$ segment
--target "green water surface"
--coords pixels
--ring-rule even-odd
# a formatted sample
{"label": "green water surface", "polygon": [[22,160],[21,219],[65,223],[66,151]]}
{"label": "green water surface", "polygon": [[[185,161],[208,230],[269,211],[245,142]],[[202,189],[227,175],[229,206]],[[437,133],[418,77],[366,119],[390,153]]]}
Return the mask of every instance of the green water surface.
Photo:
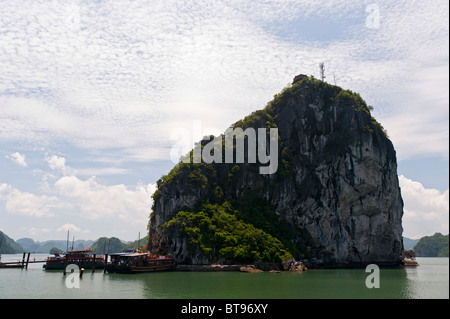
{"label": "green water surface", "polygon": [[[94,272],[87,269],[79,283],[79,288],[73,287],[77,276],[64,277],[62,271],[44,271],[41,264],[30,264],[28,269],[0,269],[0,299],[33,298],[45,299],[52,298],[121,298],[210,299],[316,299],[358,299],[362,298],[407,299],[415,298],[426,299],[449,298],[449,258],[416,258],[421,266],[412,268],[380,269],[380,288],[366,288],[366,279],[369,274],[363,269],[344,269],[310,270],[305,272],[293,273],[286,272],[281,273],[199,272],[171,272],[130,274],[104,274],[101,269]],[[2,255],[3,262],[20,260],[23,255]],[[32,258],[41,259],[47,255],[32,255]]]}

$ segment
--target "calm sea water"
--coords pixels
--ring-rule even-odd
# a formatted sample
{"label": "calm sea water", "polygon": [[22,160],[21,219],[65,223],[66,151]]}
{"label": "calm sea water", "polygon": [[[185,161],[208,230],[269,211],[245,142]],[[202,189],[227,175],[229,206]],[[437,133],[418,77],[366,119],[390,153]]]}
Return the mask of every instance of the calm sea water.
{"label": "calm sea water", "polygon": [[[65,283],[68,277],[64,277],[62,271],[44,271],[41,264],[30,264],[28,269],[0,269],[0,299],[33,298],[43,299],[52,298],[123,298],[206,299],[280,299],[323,298],[327,299],[340,298],[358,299],[363,298],[404,299],[416,298],[449,299],[449,258],[416,258],[421,266],[414,268],[380,269],[380,288],[368,289],[365,284],[366,278],[369,274],[363,269],[313,270],[299,273],[251,273],[229,272],[168,272],[127,275],[123,274],[104,274],[100,269],[92,274],[90,270],[85,271],[83,278],[79,281],[79,288],[69,288],[74,282]],[[3,262],[20,260],[23,255],[2,255]],[[30,258],[45,259],[47,255],[37,254]]]}

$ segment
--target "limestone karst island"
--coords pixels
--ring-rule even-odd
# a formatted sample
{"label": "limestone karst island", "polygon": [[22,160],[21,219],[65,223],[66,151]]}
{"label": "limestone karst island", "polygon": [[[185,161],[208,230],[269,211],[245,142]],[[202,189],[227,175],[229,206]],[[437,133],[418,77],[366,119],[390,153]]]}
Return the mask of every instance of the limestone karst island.
{"label": "limestone karst island", "polygon": [[[258,145],[265,141],[265,151],[269,151],[269,130],[276,128],[278,132],[277,145],[277,170],[271,174],[260,174],[260,167],[266,165],[261,160],[249,160],[250,143],[249,136],[245,136],[244,161],[216,161],[211,163],[188,161],[181,161],[169,173],[158,180],[149,222],[149,246],[154,254],[170,254],[178,264],[188,265],[278,263],[288,260],[300,261],[308,267],[358,267],[373,263],[381,266],[398,265],[403,248],[402,239],[402,225],[403,205],[397,173],[396,152],[383,127],[371,114],[371,108],[358,94],[310,77],[302,75],[295,78],[293,84],[278,94],[262,109],[231,125],[231,129],[241,128],[243,133],[262,128],[267,129],[267,139],[258,141]],[[220,141],[225,136],[205,138],[198,147],[204,147],[212,140]],[[211,150],[224,158],[226,152],[218,147]],[[192,158],[194,150],[186,156]],[[235,150],[235,160],[239,156]]]}

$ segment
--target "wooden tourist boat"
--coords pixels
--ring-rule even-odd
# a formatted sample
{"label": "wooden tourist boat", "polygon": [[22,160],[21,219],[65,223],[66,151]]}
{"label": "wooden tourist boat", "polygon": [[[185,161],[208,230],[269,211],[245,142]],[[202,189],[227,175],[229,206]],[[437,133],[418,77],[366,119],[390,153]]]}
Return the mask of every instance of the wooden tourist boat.
{"label": "wooden tourist boat", "polygon": [[400,257],[401,262],[403,266],[410,267],[414,267],[419,266],[418,262],[416,260],[415,256],[415,252],[411,249],[407,251],[403,251],[401,256]]}
{"label": "wooden tourist boat", "polygon": [[111,262],[106,265],[106,271],[110,273],[137,273],[150,272],[167,271],[172,270],[176,267],[176,263],[172,258],[165,256],[153,256],[149,253],[131,252],[125,252],[121,253],[110,254]]}
{"label": "wooden tourist boat", "polygon": [[53,256],[49,257],[43,267],[46,270],[64,270],[67,265],[71,264],[75,264],[81,268],[91,269],[94,265],[95,269],[104,269],[105,265],[104,257],[93,254],[91,250],[74,250],[66,253],[66,255],[61,256],[57,253]]}

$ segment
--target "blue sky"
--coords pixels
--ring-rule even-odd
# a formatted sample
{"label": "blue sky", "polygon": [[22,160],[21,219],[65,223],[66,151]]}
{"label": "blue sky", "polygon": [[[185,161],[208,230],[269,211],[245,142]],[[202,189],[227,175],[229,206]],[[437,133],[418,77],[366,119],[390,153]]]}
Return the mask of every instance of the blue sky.
{"label": "blue sky", "polygon": [[[95,239],[101,236],[116,236],[127,241],[145,235],[156,180],[171,169],[170,150],[174,143],[170,134],[179,127],[191,130],[195,121],[202,123],[203,133],[223,132],[230,124],[263,107],[300,72],[319,77],[319,62],[325,62],[327,81],[359,93],[374,109],[373,114],[387,130],[397,152],[399,177],[405,206],[403,222],[405,236],[415,238],[439,231],[448,234],[449,204],[449,92],[449,22],[447,1],[306,1],[300,0],[230,1],[30,1],[0,0],[0,229],[13,238],[31,237],[37,240],[65,239],[68,228],[78,239]],[[378,9],[379,25],[370,24],[374,12],[365,10],[374,3]]]}

